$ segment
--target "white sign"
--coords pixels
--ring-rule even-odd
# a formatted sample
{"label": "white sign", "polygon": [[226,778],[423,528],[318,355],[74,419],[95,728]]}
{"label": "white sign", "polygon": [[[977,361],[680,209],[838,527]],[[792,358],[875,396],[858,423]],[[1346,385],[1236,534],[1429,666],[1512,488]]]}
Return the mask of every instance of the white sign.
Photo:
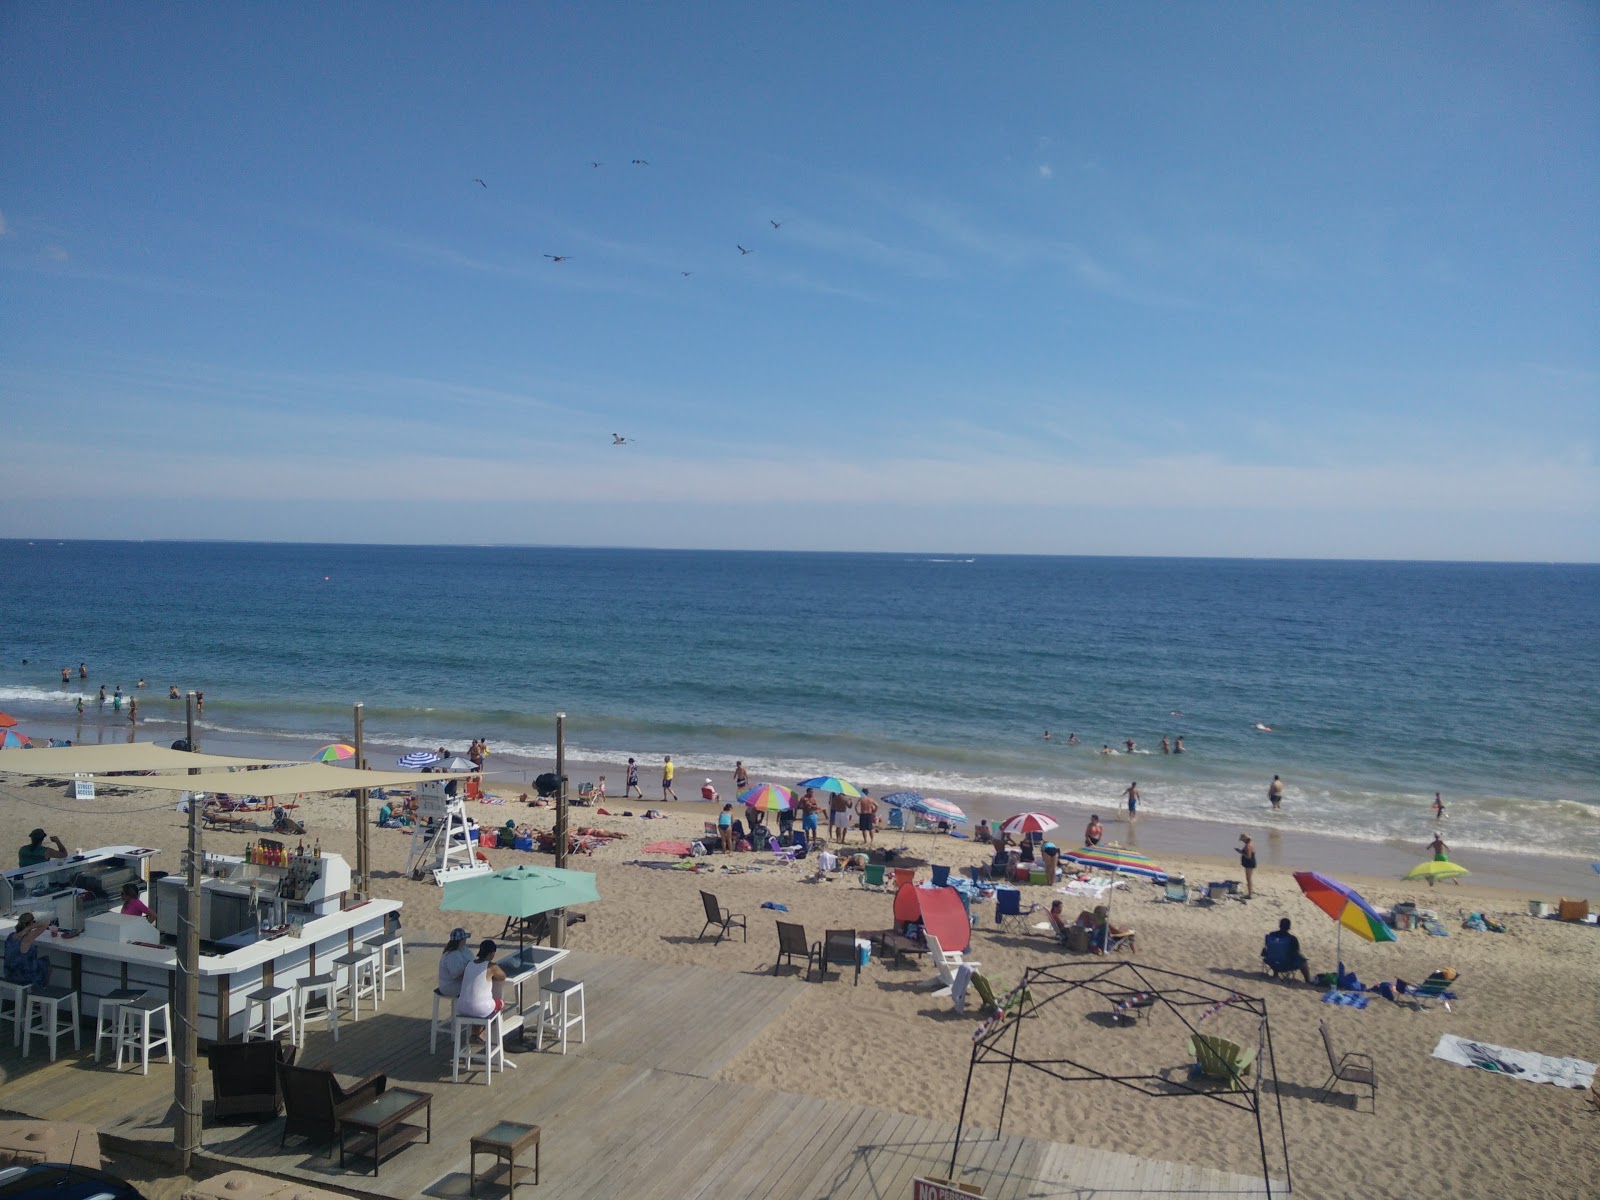
{"label": "white sign", "polygon": [[913,1200],[972,1200],[983,1195],[982,1188],[975,1185],[955,1185],[946,1180],[936,1178],[914,1177],[913,1182]]}
{"label": "white sign", "polygon": [[72,798],[76,800],[95,800],[95,787],[93,779],[83,778],[74,778],[72,786]]}

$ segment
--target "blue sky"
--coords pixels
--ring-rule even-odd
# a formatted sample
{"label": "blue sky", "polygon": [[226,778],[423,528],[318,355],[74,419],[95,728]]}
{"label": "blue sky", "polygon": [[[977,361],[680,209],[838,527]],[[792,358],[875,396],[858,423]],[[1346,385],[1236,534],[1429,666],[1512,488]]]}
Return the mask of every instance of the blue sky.
{"label": "blue sky", "polygon": [[0,383],[8,416],[0,453],[0,535],[1508,559],[1600,560],[1600,10],[1589,4],[1049,4],[140,5],[12,4],[0,7]]}

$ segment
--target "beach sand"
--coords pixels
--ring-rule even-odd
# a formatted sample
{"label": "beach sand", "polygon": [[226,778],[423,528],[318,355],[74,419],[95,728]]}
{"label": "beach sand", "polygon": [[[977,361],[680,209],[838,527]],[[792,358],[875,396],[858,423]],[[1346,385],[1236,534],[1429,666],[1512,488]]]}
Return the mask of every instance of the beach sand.
{"label": "beach sand", "polygon": [[[1296,1191],[1305,1195],[1591,1197],[1600,1167],[1599,1119],[1579,1092],[1521,1082],[1436,1061],[1429,1052],[1445,1032],[1552,1055],[1600,1060],[1600,929],[1531,918],[1526,900],[1561,894],[1537,869],[1510,891],[1482,886],[1479,875],[1432,889],[1346,868],[1358,862],[1419,861],[1420,851],[1342,845],[1339,869],[1321,860],[1282,861],[1317,849],[1302,838],[1270,842],[1254,827],[1263,854],[1253,902],[1205,906],[1164,904],[1160,887],[1136,881],[1114,895],[1114,921],[1138,929],[1138,962],[1267,1000]],[[572,826],[603,825],[627,836],[568,864],[597,874],[602,900],[570,934],[571,944],[588,951],[737,972],[773,970],[778,918],[803,924],[813,942],[828,928],[883,929],[892,923],[890,895],[861,889],[857,876],[812,883],[810,866],[782,866],[763,853],[713,857],[706,873],[661,868],[671,859],[641,853],[646,842],[696,837],[717,806],[684,801],[658,821],[573,809]],[[787,1017],[724,1069],[725,1078],[954,1120],[961,1104],[975,1019],[928,995],[929,968],[874,960],[854,988],[848,973],[813,986]],[[1147,1097],[1112,1083],[1067,1083],[1022,1070],[1012,1078],[1007,1130],[1242,1173],[1259,1169],[1255,1124],[1248,1114],[1194,1097]],[[1262,936],[1289,915],[1314,971],[1332,968],[1336,927],[1302,896],[1289,874],[1293,865],[1327,869],[1382,907],[1407,898],[1438,911],[1449,937],[1403,932],[1396,944],[1373,945],[1345,936],[1343,958],[1366,981],[1421,978],[1447,964],[1461,972],[1455,1011],[1417,1011],[1374,997],[1364,1012],[1323,1004],[1317,988],[1271,980],[1258,966]],[[105,797],[89,805],[67,800],[63,790],[11,776],[0,781],[0,824],[18,844],[35,824],[61,835],[70,848],[129,842],[163,847],[154,869],[178,870],[185,818],[149,792]],[[1183,1073],[1186,1030],[1170,1012],[1125,1028],[1106,1021],[1105,1006],[1072,999],[1023,1027],[1023,1051],[1068,1053],[1102,1070]],[[403,877],[409,833],[373,831],[374,892],[403,901],[406,942],[424,966],[451,926],[464,923],[475,938],[499,933],[500,920],[438,911],[439,890]],[[1101,964],[1111,961],[1066,953],[1042,933],[996,933],[991,905],[982,905],[969,956],[1009,984],[1044,963]],[[1317,1027],[1328,1020],[1340,1048],[1372,1054],[1381,1080],[1375,1117],[1348,1085],[1331,1098],[1320,1087],[1330,1073]],[[1149,814],[1135,833],[1140,848],[1195,882],[1241,877],[1236,859],[1182,852],[1158,815]],[[317,797],[299,809],[324,847],[354,860],[353,801]],[[962,867],[988,859],[972,842],[928,834],[880,835],[880,844],[904,843],[911,860]],[[496,827],[508,818],[549,829],[554,812],[520,804],[521,770],[493,786],[505,805],[468,805],[480,824]],[[748,918],[749,940],[701,941],[701,888]],[[974,1085],[969,1121],[994,1126],[1004,1071],[985,1067]],[[1202,1027],[1239,1041],[1255,1037],[1252,1021],[1226,1007]],[[1464,911],[1486,911],[1506,922],[1503,935],[1461,929]],[[622,780],[615,768],[574,763],[567,770],[573,782],[605,773],[614,794]],[[209,849],[239,853],[252,833],[207,833]],[[1206,825],[1192,844],[1225,850],[1236,831]],[[489,849],[493,865],[551,861],[544,856]],[[682,770],[679,793],[696,792],[707,771]],[[610,800],[607,808],[641,813],[654,802]],[[1047,905],[1051,890],[1029,886],[1023,899]],[[725,795],[732,786],[726,773],[710,773]],[[1123,826],[1108,826],[1108,838],[1127,840]],[[1091,904],[1068,897],[1069,914]]]}

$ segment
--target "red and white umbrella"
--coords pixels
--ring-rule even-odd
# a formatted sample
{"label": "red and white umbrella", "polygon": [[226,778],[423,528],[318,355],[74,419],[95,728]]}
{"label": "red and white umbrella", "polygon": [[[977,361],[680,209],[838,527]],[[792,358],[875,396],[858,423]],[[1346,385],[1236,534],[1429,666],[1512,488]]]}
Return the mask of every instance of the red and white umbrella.
{"label": "red and white umbrella", "polygon": [[1058,827],[1058,822],[1049,816],[1038,812],[1027,812],[1012,816],[1002,823],[1001,828],[1004,833],[1016,836],[1030,835],[1036,833],[1045,833]]}

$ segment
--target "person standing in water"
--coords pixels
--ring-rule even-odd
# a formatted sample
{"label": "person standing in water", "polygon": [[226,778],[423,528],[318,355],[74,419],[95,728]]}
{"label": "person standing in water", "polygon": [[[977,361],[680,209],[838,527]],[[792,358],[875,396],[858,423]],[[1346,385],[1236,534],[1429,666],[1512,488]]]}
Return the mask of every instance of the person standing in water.
{"label": "person standing in water", "polygon": [[1268,790],[1268,797],[1271,807],[1275,810],[1280,809],[1284,793],[1284,786],[1279,776],[1275,774]]}
{"label": "person standing in water", "polygon": [[1253,841],[1247,833],[1240,833],[1239,838],[1238,852],[1240,856],[1240,864],[1245,876],[1247,892],[1246,899],[1253,898],[1253,872],[1257,865],[1256,849]]}
{"label": "person standing in water", "polygon": [[1176,753],[1185,753],[1185,748],[1183,744],[1183,737],[1180,735],[1176,737],[1173,752]]}
{"label": "person standing in water", "polygon": [[630,757],[627,761],[626,776],[624,799],[630,798],[637,791],[639,799],[643,800],[643,793],[639,781],[638,767],[634,758]]}
{"label": "person standing in water", "polygon": [[1129,821],[1135,820],[1137,813],[1137,808],[1140,798],[1136,781],[1130,783],[1124,794],[1126,796]]}
{"label": "person standing in water", "polygon": [[1445,806],[1440,792],[1436,792],[1432,807],[1435,817],[1436,822],[1442,821],[1445,811]]}

